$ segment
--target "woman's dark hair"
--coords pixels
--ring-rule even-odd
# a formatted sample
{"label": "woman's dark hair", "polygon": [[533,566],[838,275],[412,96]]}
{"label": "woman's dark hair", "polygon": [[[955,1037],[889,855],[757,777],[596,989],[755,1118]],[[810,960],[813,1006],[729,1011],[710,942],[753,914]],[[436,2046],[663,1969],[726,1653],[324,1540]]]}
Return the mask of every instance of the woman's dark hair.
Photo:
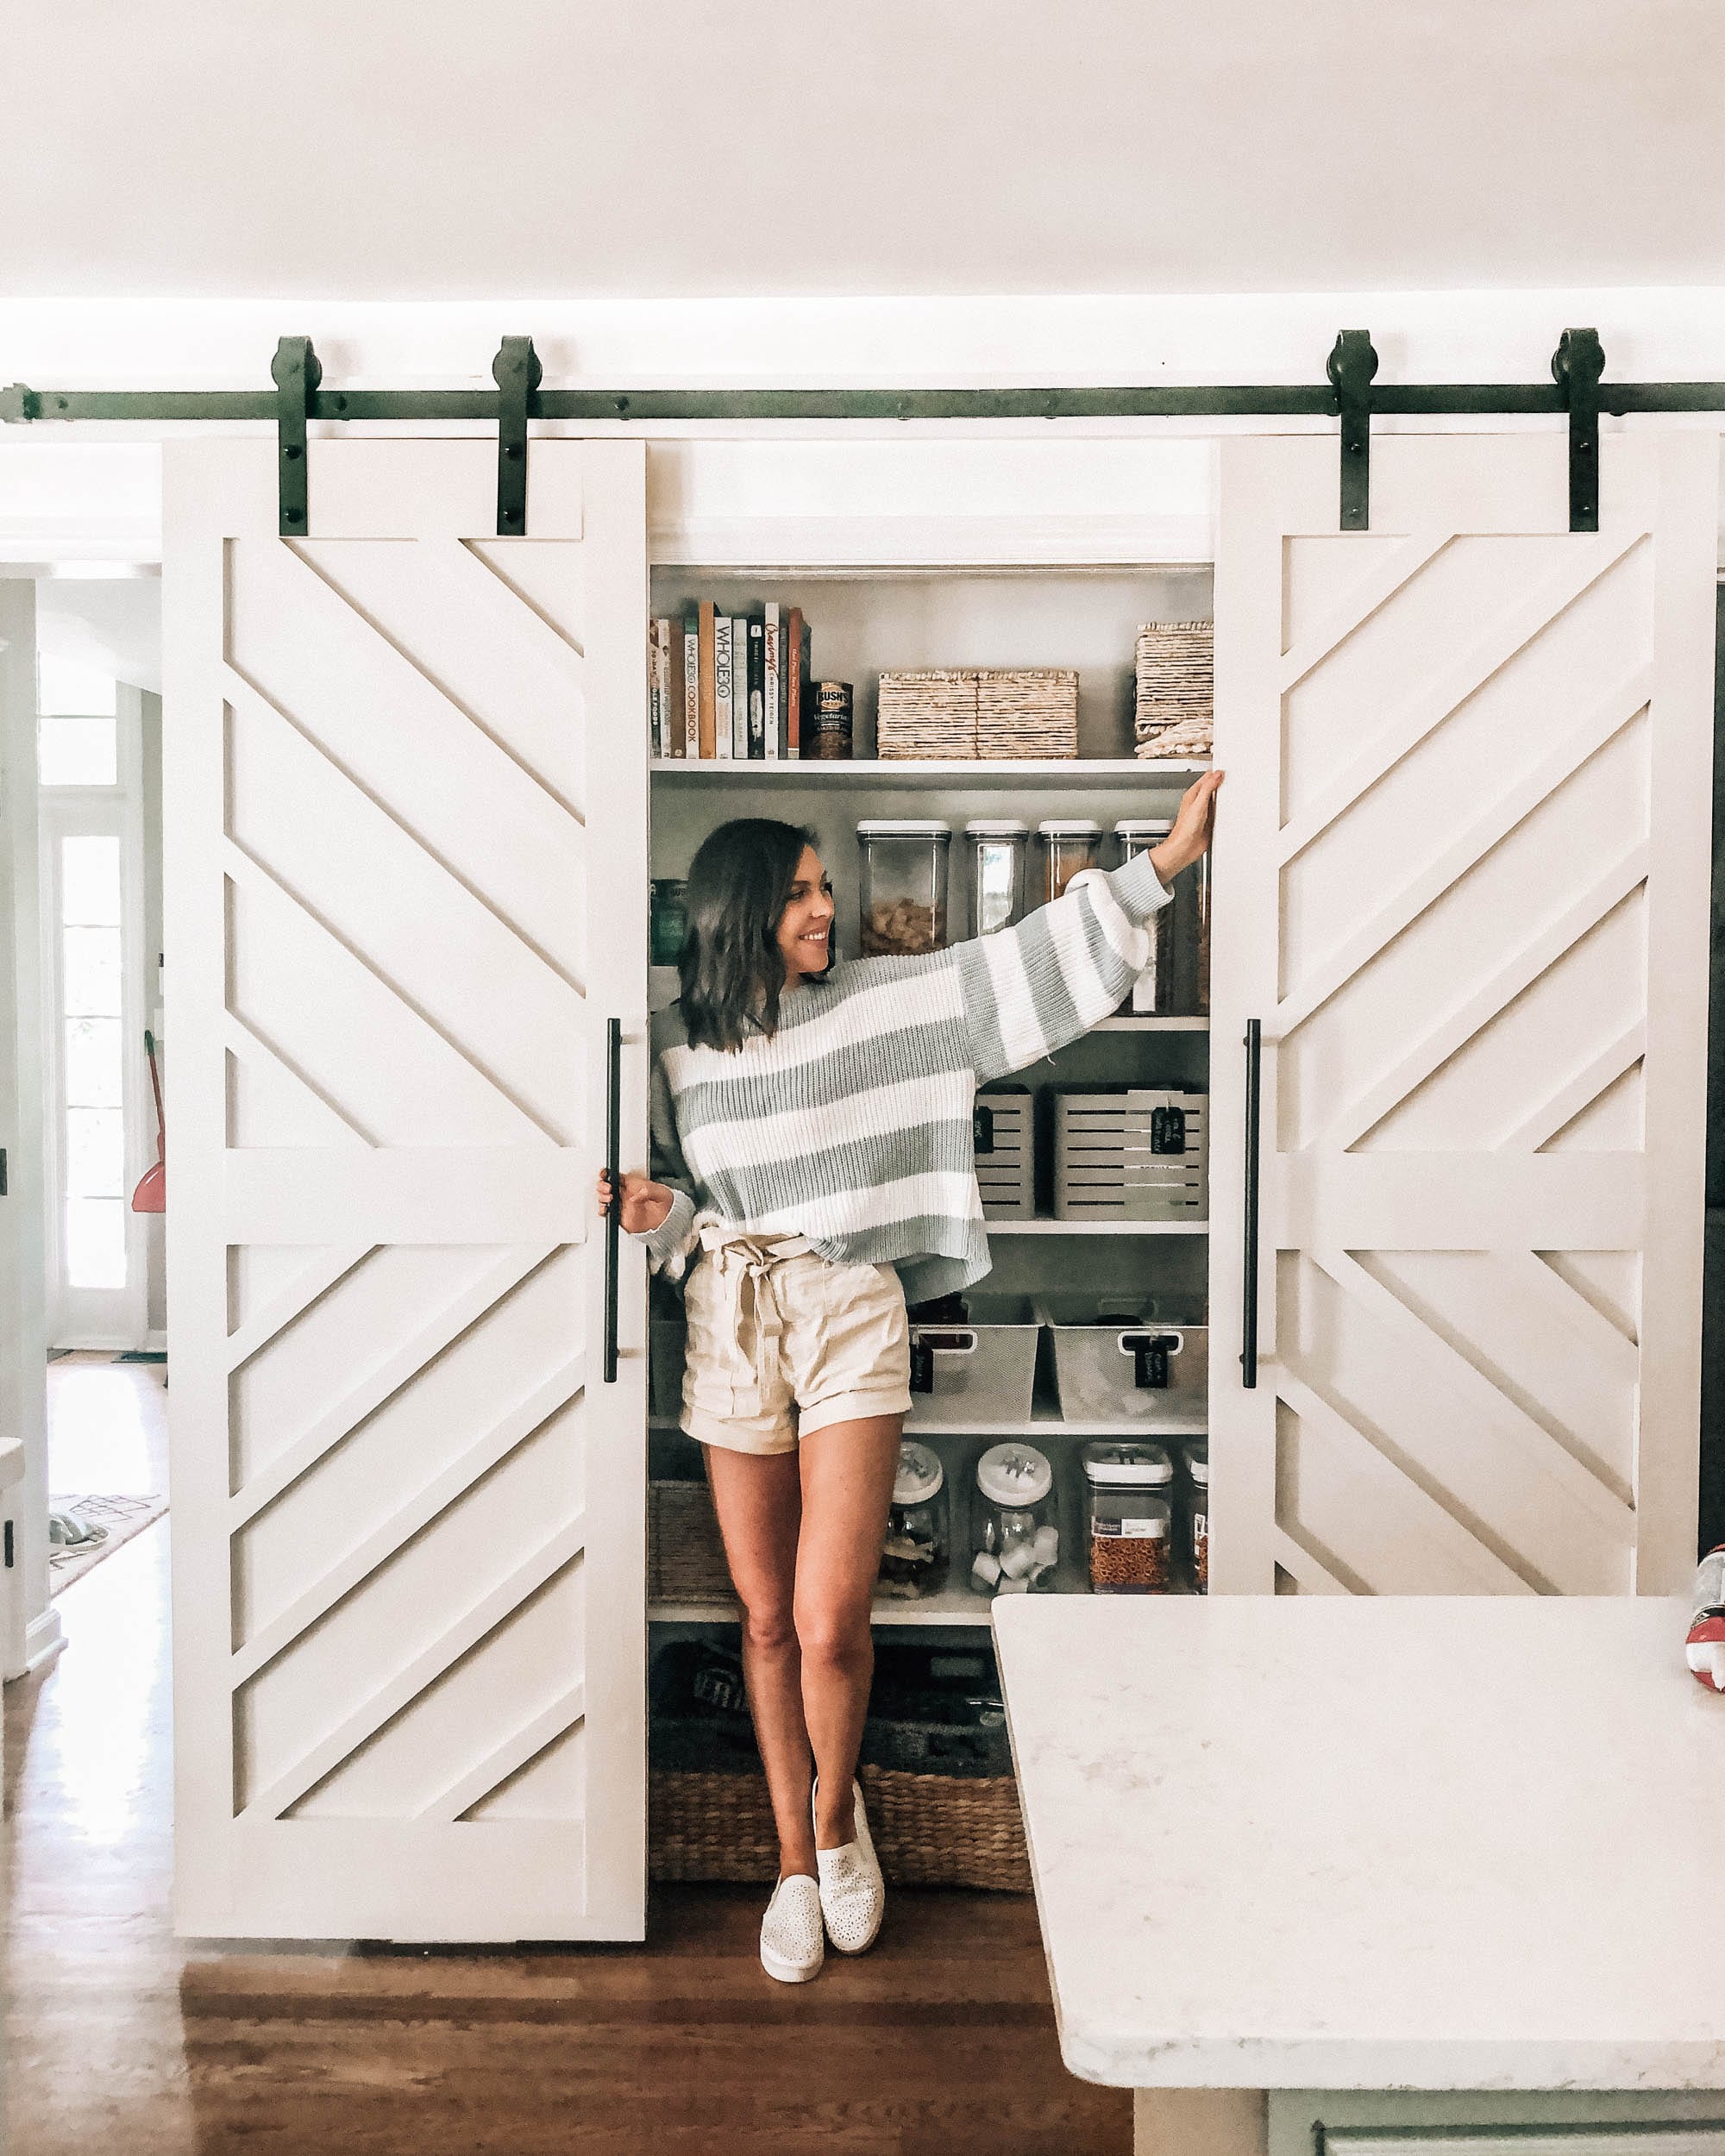
{"label": "woman's dark hair", "polygon": [[775,939],[803,851],[816,842],[811,830],[770,818],[737,818],[717,826],[700,844],[689,868],[686,894],[687,933],[680,962],[682,1016],[690,1044],[738,1050],[751,1033],[775,1031],[787,967]]}

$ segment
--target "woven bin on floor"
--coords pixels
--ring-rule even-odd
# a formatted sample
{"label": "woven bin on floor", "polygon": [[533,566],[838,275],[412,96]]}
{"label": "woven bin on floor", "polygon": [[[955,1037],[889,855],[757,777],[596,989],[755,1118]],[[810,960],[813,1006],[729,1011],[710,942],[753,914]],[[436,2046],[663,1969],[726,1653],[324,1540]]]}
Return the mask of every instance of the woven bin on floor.
{"label": "woven bin on floor", "polygon": [[[960,1886],[1026,1893],[1032,1883],[1015,1784],[1011,1777],[982,1779],[902,1772],[863,1765],[860,1771],[874,1838],[886,1877],[892,1883]],[[654,1881],[770,1883],[777,1872],[777,1843],[764,1777],[758,1773],[654,1771],[649,1773],[649,1874]]]}
{"label": "woven bin on floor", "polygon": [[1075,670],[1051,668],[994,668],[977,671],[976,754],[982,759],[1070,759],[1077,756],[1077,674]]}
{"label": "woven bin on floor", "polygon": [[649,1602],[723,1602],[734,1605],[736,1601],[709,1489],[705,1481],[655,1481],[649,1484],[648,1594]]}
{"label": "woven bin on floor", "polygon": [[977,754],[977,687],[975,670],[936,668],[883,671],[879,677],[876,723],[876,755],[882,760],[930,759],[974,759]]}
{"label": "woven bin on floor", "polygon": [[1145,624],[1138,630],[1135,667],[1135,733],[1138,754],[1143,757],[1211,753],[1214,702],[1214,621],[1203,621]]}

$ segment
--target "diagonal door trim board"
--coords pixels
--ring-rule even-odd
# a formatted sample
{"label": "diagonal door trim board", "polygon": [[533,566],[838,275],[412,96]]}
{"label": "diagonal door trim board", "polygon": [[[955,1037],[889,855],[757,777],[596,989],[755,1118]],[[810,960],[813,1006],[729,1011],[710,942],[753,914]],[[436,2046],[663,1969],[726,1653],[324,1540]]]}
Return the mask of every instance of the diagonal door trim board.
{"label": "diagonal door trim board", "polygon": [[1462,1570],[1481,1581],[1484,1592],[1530,1594],[1540,1591],[1491,1549],[1428,1488],[1425,1480],[1385,1453],[1346,1415],[1283,1364],[1276,1375],[1276,1395],[1345,1455],[1351,1455],[1365,1473],[1395,1475],[1423,1509],[1430,1536]]}
{"label": "diagonal door trim board", "polygon": [[331,1565],[233,1653],[229,1664],[229,1683],[236,1691],[322,1619],[369,1576],[386,1565],[406,1545],[580,1392],[585,1385],[585,1357],[577,1355],[527,1396]]}
{"label": "diagonal door trim board", "polygon": [[1652,669],[1640,667],[1595,704],[1584,720],[1509,787],[1491,797],[1479,814],[1433,860],[1408,881],[1340,945],[1328,953],[1298,987],[1276,1006],[1277,1038],[1286,1038],[1446,893],[1647,706],[1652,689]]}
{"label": "diagonal door trim board", "polygon": [[226,1369],[230,1375],[303,1314],[309,1307],[367,1257],[376,1245],[365,1243],[334,1245],[319,1253],[294,1279],[291,1284],[256,1314],[227,1336],[225,1343]]}
{"label": "diagonal door trim board", "polygon": [[585,1687],[578,1683],[570,1687],[419,1808],[417,1817],[454,1823],[586,1716]]}
{"label": "diagonal door trim board", "polygon": [[1500,1427],[1518,1440],[1531,1465],[1539,1469],[1617,1538],[1626,1549],[1634,1546],[1634,1505],[1615,1492],[1540,1424],[1346,1250],[1320,1245],[1306,1252],[1346,1294],[1365,1305],[1440,1366],[1446,1376],[1488,1426]]}
{"label": "diagonal door trim board", "polygon": [[586,1530],[585,1512],[579,1512],[547,1538],[526,1558],[373,1692],[298,1760],[240,1809],[238,1818],[277,1821],[449,1670],[584,1549]]}
{"label": "diagonal door trim board", "polygon": [[1283,655],[1279,692],[1285,696],[1417,576],[1458,535],[1451,529],[1409,534],[1404,542],[1352,587],[1299,644]]}
{"label": "diagonal door trim board", "polygon": [[1318,1143],[1323,1152],[1346,1151],[1377,1124],[1644,881],[1648,871],[1649,847],[1644,839],[1609,864],[1568,908],[1533,936],[1436,1025],[1385,1075],[1346,1104]]}
{"label": "diagonal door trim board", "polygon": [[1426,680],[1364,746],[1352,762],[1278,832],[1276,858],[1285,866],[1525,648],[1554,623],[1647,536],[1639,530],[1576,543],[1577,549],[1521,604],[1508,610],[1446,667]]}
{"label": "diagonal door trim board", "polygon": [[1289,1532],[1286,1526],[1279,1522],[1271,1528],[1272,1557],[1279,1567],[1291,1575],[1306,1592],[1332,1595],[1352,1595],[1352,1591]]}
{"label": "diagonal door trim board", "polygon": [[361,1381],[232,1494],[228,1508],[227,1532],[235,1533],[315,1465],[323,1455],[549,1259],[559,1246],[538,1244],[508,1252],[442,1309],[418,1332],[374,1367]]}
{"label": "diagonal door trim board", "polygon": [[1494,1253],[1499,1262],[1512,1266],[1521,1284],[1544,1305],[1552,1321],[1575,1335],[1584,1352],[1603,1367],[1606,1378],[1629,1389],[1640,1384],[1640,1349],[1584,1296],[1580,1294],[1534,1250]]}
{"label": "diagonal door trim board", "polygon": [[376,1142],[332,1096],[288,1062],[279,1051],[249,1022],[229,1009],[223,1012],[223,1044],[239,1062],[272,1071],[309,1096],[353,1133],[359,1144],[375,1150]]}
{"label": "diagonal door trim board", "polygon": [[1559,1133],[1562,1129],[1645,1055],[1647,1044],[1646,1018],[1635,1020],[1529,1113],[1494,1150],[1501,1151],[1537,1151]]}

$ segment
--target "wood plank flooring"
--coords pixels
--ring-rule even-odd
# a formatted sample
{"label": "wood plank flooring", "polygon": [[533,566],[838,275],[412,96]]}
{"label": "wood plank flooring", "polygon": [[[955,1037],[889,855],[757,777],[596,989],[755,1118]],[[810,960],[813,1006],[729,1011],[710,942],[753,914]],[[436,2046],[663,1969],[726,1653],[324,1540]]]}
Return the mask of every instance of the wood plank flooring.
{"label": "wood plank flooring", "polygon": [[772,1984],[755,1959],[762,1893],[729,1889],[662,1889],[656,1896],[647,1946],[535,1951],[216,1952],[175,1941],[169,1928],[171,1779],[165,1520],[115,1553],[60,1599],[71,1644],[49,1673],[8,1689],[5,1755],[11,1830],[8,2071],[10,2156],[1123,2156],[1131,2146],[1130,2096],[1073,2080],[1060,2064],[1033,1911],[1027,1898],[898,1892],[877,1949],[795,1990]]}

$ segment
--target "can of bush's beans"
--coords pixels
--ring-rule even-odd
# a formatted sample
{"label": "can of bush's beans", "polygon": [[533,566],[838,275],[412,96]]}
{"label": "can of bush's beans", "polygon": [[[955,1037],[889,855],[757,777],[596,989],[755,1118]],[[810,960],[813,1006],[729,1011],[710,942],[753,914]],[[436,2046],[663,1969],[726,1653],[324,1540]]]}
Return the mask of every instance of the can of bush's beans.
{"label": "can of bush's beans", "polygon": [[853,755],[853,691],[850,682],[822,680],[812,684],[812,708],[803,745],[804,755],[815,759],[849,760]]}
{"label": "can of bush's beans", "polygon": [[1687,1664],[1697,1680],[1718,1691],[1725,1691],[1725,1545],[1703,1557],[1696,1574],[1691,1594],[1691,1614],[1686,1644]]}

